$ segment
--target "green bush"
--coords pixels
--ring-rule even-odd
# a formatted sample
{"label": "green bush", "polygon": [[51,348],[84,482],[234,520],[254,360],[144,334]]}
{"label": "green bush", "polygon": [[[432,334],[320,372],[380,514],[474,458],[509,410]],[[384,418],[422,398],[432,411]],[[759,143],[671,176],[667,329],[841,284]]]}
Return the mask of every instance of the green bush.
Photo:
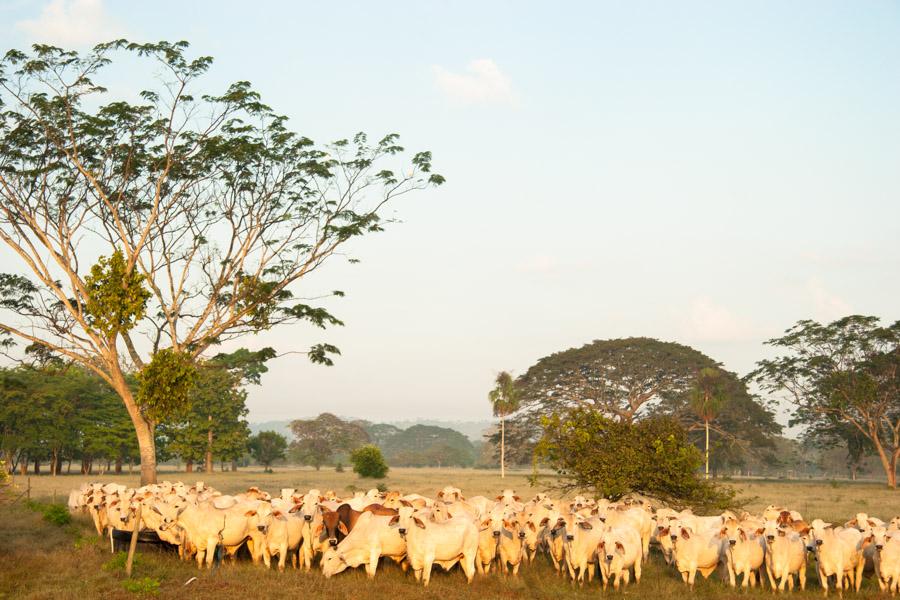
{"label": "green bush", "polygon": [[634,491],[678,507],[690,506],[702,510],[736,506],[734,492],[701,478],[698,472],[704,460],[701,452],[689,441],[686,430],[673,419],[665,417],[647,418],[633,424],[614,421],[591,409],[578,408],[562,414],[558,413],[543,419],[544,434],[535,451],[535,459],[544,459],[555,467],[561,477],[561,487],[572,490],[590,490],[596,495],[616,500]]}
{"label": "green bush", "polygon": [[[124,571],[127,560],[127,552],[118,552],[109,560],[103,564],[101,568],[105,571],[110,572]],[[138,562],[138,556],[136,554],[133,560],[133,566],[136,566]]]}
{"label": "green bush", "polygon": [[353,466],[353,471],[363,478],[369,478],[380,479],[385,477],[389,469],[385,462],[379,447],[372,445],[366,445],[357,449],[351,453],[350,459]]}
{"label": "green bush", "polygon": [[138,593],[156,595],[159,591],[160,583],[157,579],[149,577],[145,577],[140,579],[128,579],[123,582],[123,588],[127,591],[133,593]]}
{"label": "green bush", "polygon": [[336,466],[335,468],[335,472],[339,473],[343,473],[345,470],[342,462],[339,461]]}
{"label": "green bush", "polygon": [[68,525],[71,521],[71,516],[66,505],[55,503],[43,503],[35,501],[27,501],[26,507],[35,512],[40,512],[46,522],[60,526]]}

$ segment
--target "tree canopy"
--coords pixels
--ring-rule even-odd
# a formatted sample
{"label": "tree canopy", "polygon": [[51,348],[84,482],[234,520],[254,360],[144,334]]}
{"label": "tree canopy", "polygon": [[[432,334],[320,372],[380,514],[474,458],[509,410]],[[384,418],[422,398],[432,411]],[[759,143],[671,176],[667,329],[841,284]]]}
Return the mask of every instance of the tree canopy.
{"label": "tree canopy", "polygon": [[851,427],[873,447],[881,462],[889,486],[895,489],[900,451],[900,327],[900,321],[881,327],[878,317],[851,315],[825,325],[809,320],[802,320],[786,331],[784,335],[765,342],[785,354],[758,362],[757,367],[749,376],[769,392],[784,395],[794,408],[793,423],[807,425],[820,435],[834,435],[852,439],[846,426]]}
{"label": "tree canopy", "polygon": [[[372,141],[363,133],[322,146],[289,129],[287,118],[266,105],[247,81],[238,81],[217,92],[202,89],[199,83],[212,66],[211,56],[189,56],[187,42],[139,44],[117,39],[82,54],[39,43],[29,52],[10,50],[0,61],[0,239],[19,261],[17,272],[0,275],[0,329],[7,343],[37,344],[94,372],[118,393],[132,420],[140,448],[143,484],[156,481],[155,425],[167,416],[138,406],[126,376],[144,369],[162,349],[198,360],[217,344],[284,324],[303,322],[322,328],[342,322],[313,299],[343,294],[299,287],[350,241],[384,228],[386,211],[398,197],[445,181],[432,170],[430,152],[416,152],[403,164],[398,160],[404,151],[394,133]],[[120,88],[110,67],[114,62],[147,83],[136,99],[113,97],[108,90]],[[329,365],[338,349],[326,342],[309,345],[308,358]]]}
{"label": "tree canopy", "polygon": [[323,413],[314,419],[296,420],[291,423],[291,429],[295,438],[291,445],[292,455],[301,462],[313,466],[318,469],[323,465],[327,464],[339,453],[349,453],[359,447],[369,443],[370,439],[364,428],[359,423],[346,421],[330,413]]}
{"label": "tree canopy", "polygon": [[284,459],[287,446],[287,439],[282,435],[273,431],[261,431],[249,439],[249,447],[253,456],[259,464],[264,466],[268,472],[271,466],[275,461]]}
{"label": "tree canopy", "polygon": [[[688,346],[649,338],[627,338],[595,341],[584,346],[555,353],[541,359],[515,381],[522,398],[522,409],[507,422],[507,446],[514,460],[523,461],[542,434],[541,417],[581,407],[622,423],[635,423],[647,417],[665,415],[673,417],[687,429],[690,440],[702,446],[704,422],[691,407],[691,401],[700,374],[706,369],[715,369],[720,380],[717,385],[724,391],[714,420],[710,422],[711,442],[719,454],[720,464],[739,464],[749,454],[769,454],[774,447],[773,442],[780,429],[771,411],[749,393],[744,382],[735,374],[725,370],[712,358]],[[495,444],[499,435],[494,434],[488,439]]]}

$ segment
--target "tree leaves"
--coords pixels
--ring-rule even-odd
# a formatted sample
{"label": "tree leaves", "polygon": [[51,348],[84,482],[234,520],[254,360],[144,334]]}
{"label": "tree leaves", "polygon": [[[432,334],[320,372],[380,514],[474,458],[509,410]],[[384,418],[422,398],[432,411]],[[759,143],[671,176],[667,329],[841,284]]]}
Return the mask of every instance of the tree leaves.
{"label": "tree leaves", "polygon": [[147,303],[151,296],[150,292],[143,287],[145,276],[129,268],[121,251],[117,250],[108,258],[101,256],[85,279],[85,287],[87,291],[85,310],[89,317],[89,323],[108,338],[113,339],[120,333],[129,331],[143,318]]}

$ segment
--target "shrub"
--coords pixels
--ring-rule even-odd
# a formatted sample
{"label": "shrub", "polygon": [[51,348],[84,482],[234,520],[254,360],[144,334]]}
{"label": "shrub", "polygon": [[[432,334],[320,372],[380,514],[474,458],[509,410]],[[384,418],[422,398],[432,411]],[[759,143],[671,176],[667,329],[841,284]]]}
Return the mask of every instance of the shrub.
{"label": "shrub", "polygon": [[612,420],[591,409],[577,408],[565,413],[543,418],[544,434],[535,451],[536,460],[542,458],[554,466],[561,477],[560,487],[569,490],[589,490],[599,496],[617,500],[629,493],[636,492],[679,507],[693,506],[698,509],[720,509],[736,505],[733,491],[700,478],[698,471],[703,463],[703,455],[689,442],[685,428],[669,417],[653,417],[631,424]]}
{"label": "shrub", "polygon": [[71,516],[66,505],[55,503],[42,503],[34,501],[30,501],[25,504],[32,511],[41,513],[46,522],[60,526],[68,525],[71,521]]}
{"label": "shrub", "polygon": [[123,587],[127,592],[156,595],[159,591],[160,583],[157,579],[149,577],[145,577],[140,579],[126,579],[123,583]]}
{"label": "shrub", "polygon": [[335,468],[335,472],[341,473],[345,472],[345,470],[342,462],[338,462]]}
{"label": "shrub", "polygon": [[385,462],[379,447],[372,445],[365,445],[351,452],[350,460],[353,465],[353,471],[363,478],[369,478],[380,479],[385,477],[389,469]]}
{"label": "shrub", "polygon": [[[103,564],[101,568],[105,571],[110,572],[124,571],[127,560],[127,553],[119,551],[112,558]],[[136,553],[133,560],[133,566],[138,565],[138,556]]]}

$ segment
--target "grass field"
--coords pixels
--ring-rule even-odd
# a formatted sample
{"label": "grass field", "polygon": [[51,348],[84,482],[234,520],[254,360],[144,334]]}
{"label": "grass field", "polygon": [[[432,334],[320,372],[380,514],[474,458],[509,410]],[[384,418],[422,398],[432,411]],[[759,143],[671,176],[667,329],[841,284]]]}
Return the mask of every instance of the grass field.
{"label": "grass field", "polygon": [[[367,581],[363,572],[346,572],[326,581],[318,572],[307,574],[289,570],[282,574],[244,563],[199,572],[193,564],[180,563],[174,554],[141,548],[133,579],[151,588],[160,583],[156,592],[127,592],[125,575],[110,553],[106,542],[97,539],[88,519],[78,517],[70,525],[58,526],[44,522],[39,514],[18,503],[0,509],[0,598],[127,598],[156,596],[161,598],[290,597],[341,599],[388,598],[402,600],[409,598],[586,598],[603,594],[596,583],[580,589],[555,576],[548,560],[540,555],[535,564],[523,567],[518,578],[506,578],[496,575],[478,578],[468,587],[460,570],[435,574],[427,591],[392,565],[382,565],[374,582]],[[752,511],[773,502],[796,508],[808,516],[840,522],[859,510],[884,518],[900,513],[900,494],[876,484],[811,482],[745,481],[733,483],[744,497],[756,497],[747,506]],[[351,473],[336,473],[332,470],[283,470],[270,474],[249,470],[236,473],[195,474],[189,479],[182,473],[163,473],[161,479],[193,481],[198,478],[225,492],[235,492],[255,484],[276,494],[281,487],[333,489],[342,493],[372,486]],[[539,489],[527,487],[527,473],[513,473],[502,481],[495,472],[443,469],[393,469],[385,483],[391,488],[432,495],[439,488],[452,483],[471,495],[488,494],[510,486],[526,497]],[[639,585],[630,587],[621,595],[639,598],[681,598],[688,592],[675,573],[663,565],[656,552]],[[68,490],[91,478],[79,476],[31,477],[32,498],[63,501]],[[771,592],[758,590],[746,593],[729,589],[717,574],[697,585],[696,598],[770,597]],[[874,581],[867,577],[860,598],[882,597]],[[137,476],[104,476],[102,480],[137,485]],[[794,597],[822,597],[810,571],[810,591]],[[15,484],[23,486],[27,483],[18,477]]]}

